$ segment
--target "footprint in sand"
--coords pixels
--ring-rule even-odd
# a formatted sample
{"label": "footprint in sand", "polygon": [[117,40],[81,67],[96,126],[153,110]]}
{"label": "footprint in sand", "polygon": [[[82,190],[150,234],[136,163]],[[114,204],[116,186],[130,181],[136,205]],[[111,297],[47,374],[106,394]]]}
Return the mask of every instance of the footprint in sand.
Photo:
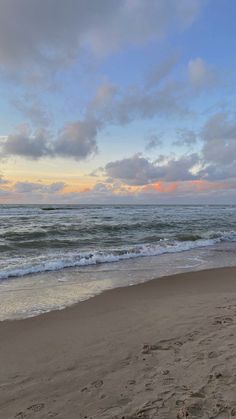
{"label": "footprint in sand", "polygon": [[23,412],[18,412],[15,416],[15,418],[20,419],[26,418],[26,414]]}
{"label": "footprint in sand", "polygon": [[[40,411],[45,407],[45,404],[43,403],[39,403],[32,405],[27,408],[27,411],[35,412],[39,412]],[[18,412],[15,416],[15,418],[20,419],[26,418],[28,415],[28,413],[26,412],[20,411],[22,412]]]}
{"label": "footprint in sand", "polygon": [[38,403],[33,405],[32,405],[27,408],[27,410],[33,411],[34,412],[38,412],[42,410],[45,406],[45,404],[43,403]]}
{"label": "footprint in sand", "polygon": [[184,401],[185,400],[177,399],[175,403],[177,407],[178,406],[183,406],[184,405]]}
{"label": "footprint in sand", "polygon": [[187,419],[192,417],[197,418],[203,418],[202,401],[197,401],[192,404],[187,406],[188,407],[184,406],[182,407],[177,414],[177,419]]}
{"label": "footprint in sand", "polygon": [[162,383],[164,384],[162,385],[169,385],[173,384],[174,378],[170,377],[166,377],[168,378],[164,378]]}
{"label": "footprint in sand", "polygon": [[83,387],[81,390],[82,393],[86,393],[92,391],[90,390],[101,388],[103,385],[103,380],[97,380],[91,383],[87,386]]}
{"label": "footprint in sand", "polygon": [[205,353],[204,352],[200,352],[196,354],[195,359],[200,360],[204,360],[205,356]]}
{"label": "footprint in sand", "polygon": [[208,358],[213,359],[213,358],[217,358],[219,355],[216,351],[212,351],[208,353]]}
{"label": "footprint in sand", "polygon": [[205,398],[205,396],[204,392],[200,390],[201,391],[191,392],[190,397],[195,398],[203,398],[201,399]]}
{"label": "footprint in sand", "polygon": [[216,317],[213,323],[215,325],[228,325],[233,323],[233,319],[230,317]]}
{"label": "footprint in sand", "polygon": [[126,383],[129,385],[135,385],[136,383],[136,381],[134,380],[130,380]]}
{"label": "footprint in sand", "polygon": [[99,388],[103,386],[103,380],[97,380],[91,383],[91,387],[95,388]]}
{"label": "footprint in sand", "polygon": [[177,419],[188,419],[189,415],[189,414],[186,408],[184,407],[182,407],[177,414]]}
{"label": "footprint in sand", "polygon": [[195,331],[188,333],[186,337],[187,337],[187,340],[191,341],[195,340],[195,339],[199,334],[200,332],[197,330],[195,330]]}
{"label": "footprint in sand", "polygon": [[[143,406],[138,409],[135,413],[135,415],[131,416],[130,419],[133,418],[145,418],[156,417],[157,410],[163,407],[164,405],[164,401],[162,398],[158,398],[158,399],[147,401],[147,402],[143,404]],[[155,416],[152,416],[152,414],[155,414]]]}
{"label": "footprint in sand", "polygon": [[142,350],[142,354],[150,354],[153,352],[151,351],[156,351],[158,349],[157,346],[157,345],[148,344],[144,344]]}
{"label": "footprint in sand", "polygon": [[200,401],[197,401],[193,404],[188,407],[188,411],[190,415],[190,417],[192,416],[198,418],[203,418],[203,410],[202,401],[198,400]]}
{"label": "footprint in sand", "polygon": [[153,391],[153,384],[151,383],[146,383],[145,386],[145,391]]}
{"label": "footprint in sand", "polygon": [[163,340],[159,342],[156,344],[144,344],[142,350],[142,354],[150,354],[154,351],[158,351],[159,350],[163,351],[170,350],[175,350],[182,346],[183,344],[184,343],[178,340],[174,340],[170,339],[171,340]]}
{"label": "footprint in sand", "polygon": [[168,375],[170,372],[171,371],[167,369],[165,370],[161,370],[161,374],[164,375]]}
{"label": "footprint in sand", "polygon": [[74,364],[70,365],[69,365],[66,370],[66,371],[70,372],[76,370],[77,366]]}

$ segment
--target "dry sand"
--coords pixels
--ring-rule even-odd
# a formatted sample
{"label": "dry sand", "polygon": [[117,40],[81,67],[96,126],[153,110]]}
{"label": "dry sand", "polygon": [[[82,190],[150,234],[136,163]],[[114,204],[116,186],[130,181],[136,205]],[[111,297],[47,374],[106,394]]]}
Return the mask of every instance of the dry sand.
{"label": "dry sand", "polygon": [[183,274],[151,281],[140,285],[108,291],[99,296],[62,311],[53,312],[31,319],[0,322],[0,419],[18,418],[37,419],[54,418],[58,419],[101,418],[213,418],[224,419],[236,416],[236,268],[226,268]]}

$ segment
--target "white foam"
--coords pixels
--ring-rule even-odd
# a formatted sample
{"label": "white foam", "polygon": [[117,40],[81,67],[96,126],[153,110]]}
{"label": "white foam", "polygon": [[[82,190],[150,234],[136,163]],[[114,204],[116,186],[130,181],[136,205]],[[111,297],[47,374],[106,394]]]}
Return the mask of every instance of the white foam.
{"label": "white foam", "polygon": [[21,277],[26,275],[50,271],[57,271],[66,268],[93,265],[104,263],[111,263],[134,258],[150,256],[156,256],[167,253],[174,253],[186,251],[202,247],[208,247],[223,241],[236,241],[236,234],[233,230],[232,232],[221,232],[207,233],[207,238],[191,241],[172,241],[164,240],[155,244],[145,244],[122,250],[115,249],[115,250],[108,252],[102,252],[98,251],[81,253],[75,252],[68,252],[61,255],[59,254],[50,256],[51,259],[39,262],[29,266],[21,266],[16,268],[4,269],[0,272],[0,279],[5,279],[13,277]]}

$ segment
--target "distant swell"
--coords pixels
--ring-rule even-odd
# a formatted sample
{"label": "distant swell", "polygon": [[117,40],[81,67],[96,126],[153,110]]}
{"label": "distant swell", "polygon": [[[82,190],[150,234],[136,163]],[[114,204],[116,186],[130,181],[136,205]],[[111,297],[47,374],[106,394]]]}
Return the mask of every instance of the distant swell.
{"label": "distant swell", "polygon": [[76,210],[72,207],[42,207],[41,210],[44,211],[56,211],[71,210]]}
{"label": "distant swell", "polygon": [[103,263],[111,263],[134,258],[152,256],[156,256],[167,253],[174,253],[186,251],[197,248],[210,246],[225,241],[236,241],[236,232],[232,231],[233,232],[220,232],[212,234],[208,234],[205,238],[201,238],[197,235],[184,235],[177,240],[161,240],[157,243],[146,244],[134,246],[124,249],[114,249],[110,251],[75,252],[75,251],[59,254],[49,255],[47,260],[36,262],[31,265],[25,263],[25,265],[8,269],[3,269],[0,273],[0,278],[2,280],[13,277],[21,277],[30,274],[53,271],[57,271],[66,268],[77,267],[100,264]]}

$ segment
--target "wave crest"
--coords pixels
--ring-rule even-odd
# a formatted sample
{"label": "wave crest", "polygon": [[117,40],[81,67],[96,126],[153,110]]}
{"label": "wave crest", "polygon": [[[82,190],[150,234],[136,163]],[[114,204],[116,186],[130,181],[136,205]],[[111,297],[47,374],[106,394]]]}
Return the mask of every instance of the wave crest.
{"label": "wave crest", "polygon": [[30,274],[52,271],[57,271],[66,268],[94,265],[104,263],[110,263],[139,257],[156,256],[167,253],[174,253],[186,251],[202,247],[207,247],[225,241],[236,241],[236,234],[235,230],[230,232],[210,232],[201,237],[197,235],[183,236],[176,240],[171,240],[173,241],[163,239],[156,243],[149,243],[121,249],[114,249],[110,251],[74,252],[65,252],[63,255],[59,254],[49,256],[47,260],[29,265],[22,266],[18,268],[4,269],[0,272],[0,279],[4,280],[13,277],[21,277]]}

